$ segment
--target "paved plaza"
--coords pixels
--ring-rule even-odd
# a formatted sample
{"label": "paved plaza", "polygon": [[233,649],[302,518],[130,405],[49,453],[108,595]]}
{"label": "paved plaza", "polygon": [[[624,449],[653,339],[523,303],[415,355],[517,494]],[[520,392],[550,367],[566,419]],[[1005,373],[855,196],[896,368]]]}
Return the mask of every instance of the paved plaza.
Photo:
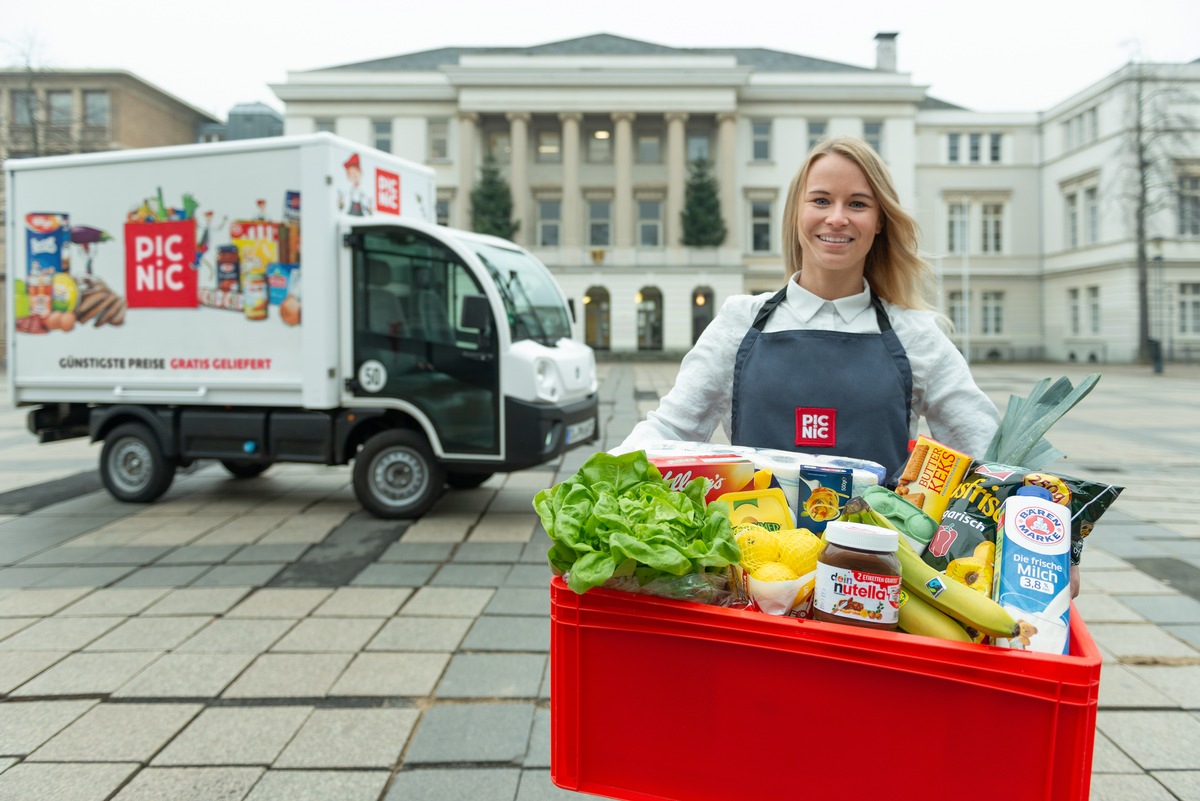
{"label": "paved plaza", "polygon": [[[576,451],[553,464],[489,480],[479,489],[447,493],[427,517],[409,524],[376,520],[358,508],[347,469],[280,464],[258,479],[237,481],[212,462],[179,474],[164,500],[149,506],[121,505],[101,489],[95,468],[100,446],[77,440],[39,446],[25,428],[25,415],[0,391],[0,799],[7,801],[465,801],[530,801],[583,796],[560,790],[550,782],[548,540],[531,508],[532,495],[573,473],[592,450]],[[1092,394],[1052,430],[1050,439],[1070,456],[1061,472],[1127,487],[1086,543],[1078,608],[1104,654],[1091,795],[1097,801],[1200,801],[1200,365],[1168,365],[1160,376],[1141,366],[1091,366],[1104,376]],[[603,362],[601,449],[614,446],[672,384],[676,363]],[[1002,409],[1011,393],[1025,394],[1037,378],[1086,375],[1089,365],[977,365],[977,379]],[[988,720],[971,720],[986,751]]]}

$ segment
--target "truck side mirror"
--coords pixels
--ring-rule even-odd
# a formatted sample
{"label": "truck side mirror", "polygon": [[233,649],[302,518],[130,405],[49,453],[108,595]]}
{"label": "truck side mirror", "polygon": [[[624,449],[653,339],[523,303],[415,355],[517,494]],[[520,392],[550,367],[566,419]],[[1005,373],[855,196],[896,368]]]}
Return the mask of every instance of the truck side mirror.
{"label": "truck side mirror", "polygon": [[490,304],[484,295],[466,295],[463,299],[460,322],[460,327],[466,329],[473,329],[482,332],[490,328],[491,312]]}

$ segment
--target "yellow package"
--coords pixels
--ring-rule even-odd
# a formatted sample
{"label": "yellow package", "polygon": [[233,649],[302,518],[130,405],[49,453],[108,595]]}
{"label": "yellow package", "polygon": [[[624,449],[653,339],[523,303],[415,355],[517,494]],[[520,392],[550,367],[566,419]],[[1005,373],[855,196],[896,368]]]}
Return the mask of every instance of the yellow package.
{"label": "yellow package", "polygon": [[756,523],[772,531],[795,528],[794,519],[782,489],[773,486],[773,488],[723,493],[716,499],[729,502],[731,526],[735,528],[744,523]]}
{"label": "yellow package", "polygon": [[938,522],[949,503],[953,491],[962,481],[972,462],[971,457],[923,435],[919,435],[897,485],[895,492]]}

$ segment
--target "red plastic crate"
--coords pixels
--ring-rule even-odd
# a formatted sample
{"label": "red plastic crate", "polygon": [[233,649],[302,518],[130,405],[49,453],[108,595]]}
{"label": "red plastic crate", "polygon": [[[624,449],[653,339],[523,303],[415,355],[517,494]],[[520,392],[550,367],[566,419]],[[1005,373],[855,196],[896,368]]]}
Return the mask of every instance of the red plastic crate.
{"label": "red plastic crate", "polygon": [[807,798],[863,799],[877,797],[900,801],[947,797],[986,801],[1084,801],[1089,797],[1101,656],[1073,606],[1069,656],[1045,655],[708,606],[600,589],[577,595],[556,577],[551,584],[551,778],[561,788],[631,801],[712,801]]}

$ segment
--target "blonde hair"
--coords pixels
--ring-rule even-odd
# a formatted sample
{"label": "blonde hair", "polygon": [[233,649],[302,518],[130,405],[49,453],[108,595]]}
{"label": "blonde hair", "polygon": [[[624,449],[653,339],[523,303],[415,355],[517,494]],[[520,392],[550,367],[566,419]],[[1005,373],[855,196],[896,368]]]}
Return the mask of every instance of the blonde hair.
{"label": "blonde hair", "polygon": [[789,280],[802,269],[802,252],[799,241],[798,217],[809,170],[816,161],[830,154],[837,154],[850,160],[861,169],[879,205],[881,227],[866,257],[863,275],[876,295],[890,302],[907,308],[930,309],[924,293],[933,276],[931,268],[918,252],[918,227],[912,216],[902,208],[887,168],[869,144],[857,137],[835,137],[821,140],[812,149],[790,184],[785,204],[782,228],[785,275]]}

